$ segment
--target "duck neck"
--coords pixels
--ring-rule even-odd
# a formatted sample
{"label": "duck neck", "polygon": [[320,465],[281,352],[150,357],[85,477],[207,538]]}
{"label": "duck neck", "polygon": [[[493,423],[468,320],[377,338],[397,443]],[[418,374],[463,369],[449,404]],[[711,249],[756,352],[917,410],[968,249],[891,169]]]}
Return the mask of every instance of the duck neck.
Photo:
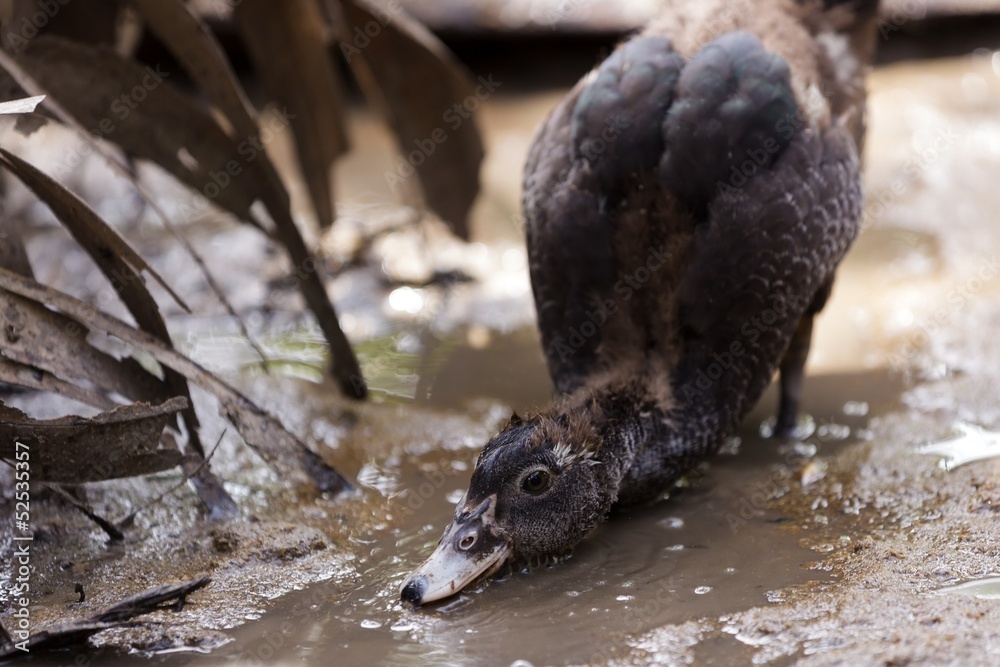
{"label": "duck neck", "polygon": [[[675,401],[666,373],[648,365],[643,371],[634,369],[604,378],[592,378],[587,386],[564,396],[556,403],[555,410],[569,420],[587,423],[599,444],[593,455],[598,464],[602,486],[608,490],[608,510],[612,504],[623,506],[652,501],[669,491],[673,483],[698,462],[713,451],[738,420],[738,413],[723,404],[726,397],[713,395],[705,401]],[[569,441],[581,440],[570,435]]]}
{"label": "duck neck", "polygon": [[[663,438],[671,421],[669,392],[658,391],[656,385],[640,375],[629,374],[629,379],[620,381],[590,382],[587,389],[582,389],[565,396],[556,405],[556,410],[570,419],[586,420],[600,445],[595,448],[593,458],[597,464],[594,471],[607,491],[607,509],[616,504],[631,504],[660,494],[679,473],[668,466],[666,460],[660,460],[658,470],[649,465],[649,450]],[[637,491],[641,492],[642,498],[636,497]]]}

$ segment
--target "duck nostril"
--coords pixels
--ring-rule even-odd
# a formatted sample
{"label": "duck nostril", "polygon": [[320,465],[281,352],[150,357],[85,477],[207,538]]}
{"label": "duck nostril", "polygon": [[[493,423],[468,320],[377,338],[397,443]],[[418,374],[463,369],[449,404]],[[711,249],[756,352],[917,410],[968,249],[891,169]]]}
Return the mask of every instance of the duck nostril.
{"label": "duck nostril", "polygon": [[407,582],[403,587],[400,594],[401,599],[416,604],[420,604],[426,585],[426,579],[423,577],[415,577]]}
{"label": "duck nostril", "polygon": [[473,546],[476,541],[476,537],[473,533],[469,535],[467,535],[460,540],[458,545],[461,550],[467,550]]}

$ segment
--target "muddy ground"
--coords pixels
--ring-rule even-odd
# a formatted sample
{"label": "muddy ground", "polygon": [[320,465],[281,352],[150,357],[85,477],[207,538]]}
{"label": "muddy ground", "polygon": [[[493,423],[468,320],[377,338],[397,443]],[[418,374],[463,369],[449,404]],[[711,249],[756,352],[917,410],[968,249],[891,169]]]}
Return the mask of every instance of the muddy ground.
{"label": "muddy ground", "polygon": [[[650,659],[673,664],[1000,664],[1000,433],[1000,338],[1000,232],[996,174],[1000,172],[1000,53],[981,52],[962,58],[883,67],[872,76],[865,231],[843,266],[833,298],[818,324],[805,405],[812,421],[801,443],[781,443],[761,437],[775,402],[770,393],[720,455],[690,476],[667,500],[614,517],[562,564],[503,575],[432,608],[414,611],[396,601],[399,583],[438,539],[482,443],[511,413],[543,404],[550,391],[533,329],[530,295],[516,214],[519,170],[532,128],[560,94],[497,94],[482,110],[489,155],[475,221],[477,243],[463,247],[398,205],[381,175],[395,164],[389,137],[361,110],[351,117],[357,150],[339,170],[342,222],[323,243],[334,264],[367,241],[373,226],[394,227],[362,251],[363,265],[344,271],[330,286],[375,392],[370,404],[348,404],[317,379],[326,353],[296,297],[281,281],[287,269],[255,234],[218,217],[192,222],[189,228],[273,362],[265,375],[178,250],[163,243],[163,233],[132,219],[140,213],[125,186],[110,186],[95,165],[80,182],[184,293],[199,315],[172,317],[179,346],[271,408],[337,467],[360,482],[358,494],[328,499],[282,483],[214,415],[213,398],[195,393],[208,443],[222,438],[212,463],[243,512],[236,522],[206,523],[186,486],[140,512],[124,543],[111,545],[102,532],[57,501],[38,493],[33,506],[33,627],[79,617],[152,585],[208,573],[214,580],[179,612],[159,612],[136,626],[103,631],[86,649],[33,657],[40,664],[366,664],[646,664]],[[85,297],[99,292],[100,280],[78,281],[72,271],[84,263],[56,228],[42,224],[28,246],[41,279]],[[179,482],[178,474],[90,485],[85,496],[99,512],[116,519]],[[41,417],[81,410],[69,403],[16,394],[3,400]],[[7,210],[44,223],[44,214],[24,198]],[[454,284],[422,284],[436,273],[470,277]],[[11,550],[10,531],[2,531],[0,546]]]}

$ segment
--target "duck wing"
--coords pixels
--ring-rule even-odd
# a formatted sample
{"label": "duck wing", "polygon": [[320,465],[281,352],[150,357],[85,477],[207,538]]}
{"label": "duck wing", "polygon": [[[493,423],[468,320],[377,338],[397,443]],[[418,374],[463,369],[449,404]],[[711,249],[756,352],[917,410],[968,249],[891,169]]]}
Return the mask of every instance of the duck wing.
{"label": "duck wing", "polygon": [[[524,206],[533,289],[545,353],[558,392],[571,392],[593,374],[613,369],[625,353],[668,361],[676,395],[690,401],[720,401],[720,394],[762,392],[811,298],[829,278],[856,232],[860,200],[857,151],[849,131],[833,122],[821,130],[796,100],[786,60],[766,50],[753,34],[736,30],[706,43],[686,62],[665,36],[645,35],[625,43],[571,92],[538,131],[526,168]],[[717,354],[725,359],[734,340],[743,342],[739,361],[731,363],[725,383],[701,380]],[[755,332],[754,318],[775,307],[774,294],[782,295],[780,316]]]}
{"label": "duck wing", "polygon": [[673,91],[684,65],[684,58],[674,51],[668,38],[660,36],[642,36],[625,43],[574,88],[537,131],[526,163],[523,201],[529,261],[539,327],[551,375],[558,392],[569,392],[604,365],[602,357],[612,346],[605,326],[609,316],[607,303],[617,304],[621,297],[614,292],[622,270],[615,248],[619,227],[620,207],[640,179],[655,171],[664,151],[664,139],[659,129],[673,100]]}

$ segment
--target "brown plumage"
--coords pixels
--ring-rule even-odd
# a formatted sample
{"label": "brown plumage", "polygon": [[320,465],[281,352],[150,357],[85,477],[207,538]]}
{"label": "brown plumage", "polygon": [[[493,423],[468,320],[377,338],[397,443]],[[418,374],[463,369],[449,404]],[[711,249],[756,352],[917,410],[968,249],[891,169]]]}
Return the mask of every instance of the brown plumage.
{"label": "brown plumage", "polygon": [[524,561],[568,552],[612,507],[654,499],[696,462],[714,453],[760,396],[777,369],[781,376],[780,432],[794,429],[813,317],[827,299],[835,269],[856,234],[861,210],[859,151],[864,129],[864,70],[873,50],[876,1],[765,0],[748,2],[674,1],[644,33],[624,43],[570,92],[537,131],[525,168],[524,205],[532,282],[543,346],[557,395],[553,404],[531,419],[514,419],[484,447],[467,492],[433,556],[403,585],[402,598],[420,603],[444,597],[512,558]]}

